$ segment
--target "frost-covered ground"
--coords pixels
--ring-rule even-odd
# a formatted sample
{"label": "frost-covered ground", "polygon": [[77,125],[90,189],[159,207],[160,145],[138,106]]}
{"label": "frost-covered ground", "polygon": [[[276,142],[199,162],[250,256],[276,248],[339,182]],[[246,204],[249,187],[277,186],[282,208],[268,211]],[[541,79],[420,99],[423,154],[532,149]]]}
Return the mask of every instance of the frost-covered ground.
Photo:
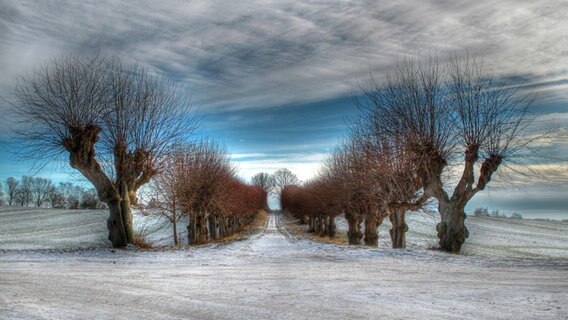
{"label": "frost-covered ground", "polygon": [[[541,258],[568,258],[568,222],[549,220],[512,219],[467,216],[466,222],[470,235],[462,249],[462,253],[466,255],[476,255],[494,257]],[[423,212],[408,212],[406,218],[409,229],[407,236],[407,248],[412,249],[428,249],[437,247],[436,225],[440,220],[438,213],[433,211]],[[391,225],[387,217],[379,229],[379,247],[386,248],[391,247],[389,232]],[[348,228],[347,222],[340,216],[337,220],[338,232],[345,232]]]}
{"label": "frost-covered ground", "polygon": [[[217,244],[178,250],[147,251],[119,250],[115,252],[102,247],[75,251],[16,250],[19,242],[32,249],[32,236],[40,231],[46,241],[51,221],[64,222],[55,212],[48,213],[50,218],[35,217],[40,227],[35,232],[28,230],[4,211],[0,215],[0,248],[11,249],[0,251],[0,319],[13,319],[263,319],[564,319],[568,317],[568,259],[557,254],[514,257],[503,257],[500,251],[483,251],[479,254],[451,255],[431,250],[417,249],[402,250],[357,248],[324,244],[298,239],[290,235],[279,222],[281,215],[270,214],[266,230],[246,240],[222,245]],[[6,241],[6,216],[11,217],[13,226],[29,234],[28,240]],[[522,233],[543,237],[550,233],[537,222],[523,221]],[[478,224],[471,218],[470,229],[491,230],[504,227],[490,219]],[[91,213],[103,222],[103,226],[84,227],[83,233],[92,228],[104,228],[104,213]],[[63,243],[69,244],[73,232],[69,231],[67,238]],[[415,240],[417,245],[431,240]]]}

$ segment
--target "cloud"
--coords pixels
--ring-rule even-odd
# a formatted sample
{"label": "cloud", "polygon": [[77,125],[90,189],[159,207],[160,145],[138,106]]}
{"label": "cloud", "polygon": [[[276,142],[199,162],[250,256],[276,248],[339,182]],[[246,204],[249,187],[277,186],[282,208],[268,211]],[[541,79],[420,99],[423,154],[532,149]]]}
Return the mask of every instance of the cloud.
{"label": "cloud", "polygon": [[305,181],[315,176],[321,167],[322,161],[328,157],[328,153],[306,152],[304,153],[270,154],[264,154],[260,155],[256,154],[248,156],[233,158],[233,162],[237,168],[240,176],[247,180],[257,173],[262,172],[272,173],[277,170],[282,168],[286,168],[296,174],[301,181]]}
{"label": "cloud", "polygon": [[[419,1],[303,1],[283,0],[221,1],[199,0],[194,1],[164,0],[118,1],[114,0],[58,1],[7,0],[0,2],[0,96],[8,98],[18,76],[42,62],[62,54],[88,55],[99,52],[117,55],[128,61],[137,61],[183,84],[194,102],[207,117],[204,121],[211,133],[226,142],[244,178],[259,172],[287,167],[305,180],[316,173],[325,154],[345,132],[345,116],[354,114],[345,106],[351,104],[348,97],[359,92],[358,84],[369,78],[370,69],[378,79],[383,77],[401,57],[437,54],[442,61],[452,54],[466,50],[480,57],[501,76],[523,89],[538,92],[538,106],[543,117],[537,120],[535,128],[566,127],[568,92],[568,23],[565,18],[568,2],[537,0],[469,1],[463,0]],[[540,146],[545,152],[559,156],[568,148],[566,131],[561,131],[540,141]],[[0,136],[5,135],[8,121],[3,116],[0,120]],[[0,113],[7,114],[8,105],[0,100]],[[343,103],[333,102],[343,96]]]}
{"label": "cloud", "polygon": [[[534,1],[405,1],[345,2],[249,1],[245,3],[229,1],[150,1],[124,2],[108,1],[9,1],[2,4],[0,52],[2,70],[15,63],[19,71],[55,54],[72,52],[87,54],[97,51],[113,53],[149,65],[154,69],[187,84],[197,104],[217,110],[273,106],[289,103],[315,101],[343,96],[357,90],[357,82],[368,78],[369,67],[376,69],[380,77],[401,56],[437,52],[442,58],[456,51],[467,49],[481,56],[505,74],[526,74],[543,79],[553,78],[565,84],[568,52],[564,45],[568,28],[563,12],[568,11],[568,4],[560,2]],[[18,54],[32,50],[32,56]]]}

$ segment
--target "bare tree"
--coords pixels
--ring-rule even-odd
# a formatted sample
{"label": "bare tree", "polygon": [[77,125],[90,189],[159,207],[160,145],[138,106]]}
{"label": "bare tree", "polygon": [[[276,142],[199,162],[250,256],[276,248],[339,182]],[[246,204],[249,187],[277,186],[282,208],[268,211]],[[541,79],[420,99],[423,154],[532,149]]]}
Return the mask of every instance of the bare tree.
{"label": "bare tree", "polygon": [[54,60],[19,80],[16,90],[16,107],[19,121],[17,131],[21,139],[23,155],[33,159],[62,159],[62,155],[67,154],[69,163],[93,184],[101,201],[107,203],[110,212],[107,224],[109,231],[109,239],[114,247],[123,247],[132,242],[134,236],[130,206],[136,203],[136,191],[150,180],[160,169],[160,160],[169,147],[186,138],[195,129],[195,119],[189,112],[189,103],[176,84],[161,77],[150,74],[146,69],[138,66],[127,66],[112,58],[98,56],[90,59],[67,57]]}
{"label": "bare tree", "polygon": [[19,185],[20,184],[19,180],[13,177],[8,177],[5,182],[5,188],[6,194],[8,198],[8,203],[10,207],[13,203],[15,198],[18,191]]}
{"label": "bare tree", "polygon": [[146,196],[149,200],[147,204],[142,208],[145,213],[153,214],[157,214],[166,218],[172,224],[174,245],[179,246],[178,226],[178,222],[184,214],[180,207],[180,189],[184,181],[182,180],[183,174],[184,157],[187,156],[184,152],[192,152],[193,148],[178,146],[169,153],[162,169],[160,173],[154,178],[149,187]]}
{"label": "bare tree", "polygon": [[[470,199],[478,192],[484,189],[494,173],[505,160],[510,160],[519,155],[529,140],[523,138],[523,132],[531,121],[527,111],[530,104],[526,97],[519,96],[515,90],[498,79],[481,65],[468,58],[462,59],[455,58],[448,66],[440,67],[436,58],[425,61],[403,61],[381,85],[375,83],[364,91],[375,111],[374,117],[381,120],[378,134],[387,136],[392,140],[398,140],[405,147],[404,154],[416,167],[416,174],[421,181],[424,193],[438,200],[441,221],[437,227],[441,249],[457,253],[469,234],[464,222],[466,217],[464,209]],[[449,164],[461,164],[463,169],[452,194],[448,194],[448,180],[443,177]],[[479,162],[479,169],[477,181],[474,172]]]}
{"label": "bare tree", "polygon": [[268,173],[262,172],[258,173],[251,178],[251,184],[254,185],[261,187],[267,194],[271,192],[274,188],[275,183],[274,181],[274,177]]}
{"label": "bare tree", "polygon": [[34,179],[30,176],[23,176],[21,180],[20,186],[18,189],[16,196],[18,200],[16,201],[18,202],[20,206],[29,206],[29,203],[33,201],[33,196],[31,188],[32,184],[32,179]]}
{"label": "bare tree", "polygon": [[295,185],[299,184],[299,180],[296,175],[289,170],[285,168],[283,168],[278,170],[271,176],[273,176],[274,184],[274,189],[273,189],[276,194],[280,194],[284,187],[288,185]]}
{"label": "bare tree", "polygon": [[65,206],[65,198],[63,194],[55,185],[51,185],[48,191],[47,201],[48,200],[49,201],[51,208],[64,208]]}
{"label": "bare tree", "polygon": [[166,191],[173,194],[177,205],[188,217],[188,244],[201,244],[213,239],[219,238],[237,231],[244,226],[250,223],[258,211],[266,207],[266,192],[260,187],[247,185],[237,178],[225,150],[215,142],[205,141],[182,148],[179,153],[175,154],[174,171],[175,180],[166,180],[164,184],[170,188],[174,185],[175,189]]}
{"label": "bare tree", "polygon": [[19,180],[13,177],[8,177],[5,182],[5,188],[6,194],[8,198],[8,203],[11,207],[15,199],[20,184]]}
{"label": "bare tree", "polygon": [[178,188],[177,192],[180,200],[180,205],[188,215],[190,224],[188,226],[188,243],[193,244],[206,243],[209,238],[208,221],[211,215],[217,212],[226,200],[226,195],[225,191],[229,181],[234,174],[234,170],[230,165],[229,160],[224,149],[214,142],[206,141],[187,147],[180,156],[179,163],[179,181],[183,181]]}
{"label": "bare tree", "polygon": [[30,187],[36,207],[41,207],[42,203],[48,199],[50,189],[52,185],[52,181],[46,178],[36,177],[31,179],[31,185]]}

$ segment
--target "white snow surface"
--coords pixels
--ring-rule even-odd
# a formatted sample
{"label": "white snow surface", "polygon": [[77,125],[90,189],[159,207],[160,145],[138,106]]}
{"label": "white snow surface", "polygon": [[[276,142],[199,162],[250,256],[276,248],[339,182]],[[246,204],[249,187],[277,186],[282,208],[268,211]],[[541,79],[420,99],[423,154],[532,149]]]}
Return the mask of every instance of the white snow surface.
{"label": "white snow surface", "polygon": [[[513,219],[467,216],[466,225],[470,234],[462,248],[462,254],[496,257],[541,258],[568,258],[568,222],[548,220]],[[435,211],[430,210],[420,211],[406,213],[406,221],[409,227],[407,234],[407,249],[429,249],[436,248],[438,243],[436,226],[440,219],[439,214]],[[389,231],[391,227],[390,220],[386,217],[379,229],[379,248],[387,248],[391,246]],[[338,232],[346,232],[348,228],[347,222],[342,216],[336,219]]]}
{"label": "white snow surface", "polygon": [[[264,231],[243,241],[173,250],[144,251],[138,250],[110,250],[98,233],[104,233],[106,213],[97,211],[67,212],[59,210],[43,210],[44,218],[38,210],[21,209],[16,211],[0,208],[0,319],[378,319],[568,319],[568,259],[566,255],[566,223],[539,221],[514,221],[517,225],[508,226],[509,220],[485,219],[468,219],[471,245],[464,255],[454,255],[422,248],[433,243],[428,225],[417,227],[418,221],[433,219],[430,226],[435,225],[435,216],[422,215],[410,216],[409,249],[403,250],[340,246],[298,239],[288,233],[281,222],[283,215],[271,213]],[[76,219],[75,231],[65,215]],[[530,249],[514,249],[535,242]],[[384,239],[388,232],[382,229],[380,234]],[[98,243],[87,245],[89,237]],[[93,219],[78,219],[79,215]],[[492,236],[482,240],[481,235]],[[498,236],[492,230],[501,231]]]}

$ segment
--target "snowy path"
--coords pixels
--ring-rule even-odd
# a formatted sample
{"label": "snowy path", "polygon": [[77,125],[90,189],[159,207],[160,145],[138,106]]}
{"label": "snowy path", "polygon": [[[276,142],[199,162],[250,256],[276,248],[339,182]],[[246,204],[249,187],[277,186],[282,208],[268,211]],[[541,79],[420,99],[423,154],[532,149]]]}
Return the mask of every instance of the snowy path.
{"label": "snowy path", "polygon": [[568,319],[568,259],[509,259],[452,255],[424,250],[365,249],[322,244],[294,238],[284,229],[278,214],[270,214],[264,231],[246,240],[223,245],[212,245],[184,250],[155,252],[147,251],[120,251],[116,253],[103,249],[54,254],[40,251],[7,251],[0,254],[0,319],[179,319],[374,319],[378,318],[401,319]]}

